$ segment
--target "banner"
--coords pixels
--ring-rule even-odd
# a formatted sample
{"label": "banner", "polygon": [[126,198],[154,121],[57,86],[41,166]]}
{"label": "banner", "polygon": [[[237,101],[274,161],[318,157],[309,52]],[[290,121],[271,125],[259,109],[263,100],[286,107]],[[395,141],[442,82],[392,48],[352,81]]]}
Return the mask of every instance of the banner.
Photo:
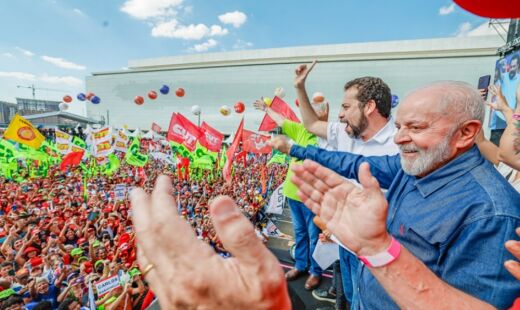
{"label": "banner", "polygon": [[221,150],[222,142],[224,138],[224,135],[215,129],[210,126],[204,121],[200,127],[201,135],[199,141],[200,144],[209,150],[214,152],[218,152]]}
{"label": "banner", "polygon": [[[292,110],[288,104],[278,97],[275,96],[272,101],[270,108],[274,111],[282,115],[286,118],[293,121],[300,123],[300,121],[293,110]],[[270,131],[276,128],[277,125],[266,113],[263,119],[258,130],[259,131]]]}
{"label": "banner", "polygon": [[112,143],[112,131],[110,127],[106,126],[97,130],[93,130],[91,134],[92,146],[92,155],[95,157],[105,157],[113,152]]}
{"label": "banner", "polygon": [[96,289],[97,289],[98,299],[104,295],[117,288],[121,286],[120,285],[119,279],[117,274],[106,279],[99,281],[95,283]]}
{"label": "banner", "polygon": [[124,201],[126,196],[126,185],[124,184],[117,184],[114,189],[114,196],[116,201]]}
{"label": "banner", "polygon": [[145,154],[140,153],[140,143],[138,138],[133,138],[133,140],[125,156],[125,159],[127,163],[133,166],[142,167],[148,162],[148,155],[143,155]]}
{"label": "banner", "polygon": [[223,173],[224,179],[228,182],[232,181],[231,180],[231,168],[235,154],[240,142],[242,139],[242,135],[244,124],[244,120],[243,117],[238,127],[236,132],[232,143],[228,150],[226,152],[227,161],[226,162],[223,169]]}
{"label": "banner", "polygon": [[129,138],[127,134],[122,130],[119,130],[115,136],[114,149],[114,150],[126,153],[128,149],[128,144]]}
{"label": "banner", "polygon": [[242,140],[243,145],[243,149],[248,152],[259,154],[268,154],[272,152],[272,148],[267,144],[271,137],[259,134],[258,134],[248,130],[244,130]]}
{"label": "banner", "polygon": [[154,122],[153,122],[151,127],[151,131],[152,130],[157,133],[159,133],[163,130],[162,129],[159,125]]}
{"label": "banner", "polygon": [[282,184],[274,191],[270,198],[268,206],[265,213],[278,214],[278,215],[282,214],[285,202],[285,197],[283,194],[283,184]]}
{"label": "banner", "polygon": [[180,113],[173,113],[170,123],[167,138],[170,141],[174,141],[178,143],[184,144],[192,152],[196,147],[196,143],[201,135],[199,128]]}
{"label": "banner", "polygon": [[16,114],[11,121],[5,132],[3,137],[28,146],[36,149],[39,148],[45,139],[45,137],[28,121],[22,117],[20,115]]}

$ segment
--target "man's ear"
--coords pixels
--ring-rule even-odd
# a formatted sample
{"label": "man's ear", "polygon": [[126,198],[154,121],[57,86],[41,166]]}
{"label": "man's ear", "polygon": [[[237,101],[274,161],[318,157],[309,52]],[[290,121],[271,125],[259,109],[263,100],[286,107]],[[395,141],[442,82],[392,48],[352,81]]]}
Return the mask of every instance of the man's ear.
{"label": "man's ear", "polygon": [[455,146],[460,149],[466,148],[471,146],[474,142],[482,128],[481,122],[477,120],[468,120],[462,124],[458,130],[458,139]]}
{"label": "man's ear", "polygon": [[364,106],[363,113],[364,111],[365,116],[367,116],[367,117],[373,113],[377,110],[376,102],[372,99],[371,99],[367,101],[367,102]]}

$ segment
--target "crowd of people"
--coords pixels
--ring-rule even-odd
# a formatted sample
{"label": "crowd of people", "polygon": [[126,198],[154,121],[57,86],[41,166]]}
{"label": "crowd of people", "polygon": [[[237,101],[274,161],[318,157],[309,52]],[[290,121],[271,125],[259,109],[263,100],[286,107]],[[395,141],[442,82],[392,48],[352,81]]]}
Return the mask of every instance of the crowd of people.
{"label": "crowd of people", "polygon": [[[248,157],[245,166],[236,167],[232,183],[226,183],[220,173],[207,171],[192,178],[179,178],[175,171],[176,167],[170,163],[150,158],[149,162],[142,168],[127,165],[122,159],[120,168],[112,175],[97,174],[87,177],[80,166],[68,167],[64,172],[59,165],[50,166],[45,177],[30,178],[26,170],[28,165],[23,164],[21,158],[17,175],[24,176],[20,182],[4,177],[0,177],[0,309],[145,309],[156,298],[143,276],[144,270],[138,259],[129,193],[133,187],[141,187],[148,191],[152,189],[158,176],[163,174],[172,177],[172,196],[175,200],[178,214],[191,226],[195,236],[207,244],[222,257],[230,257],[229,252],[223,245],[211,222],[208,205],[217,195],[227,195],[236,200],[242,212],[256,228],[259,239],[267,239],[266,218],[262,211],[268,194],[282,182],[287,170],[285,165],[274,164],[266,167],[267,156]],[[95,284],[117,275],[120,282],[120,286],[100,295]],[[170,149],[151,140],[141,140],[142,152],[159,150],[170,153]],[[263,193],[260,174],[265,167],[270,178]],[[51,130],[44,130],[49,141],[54,135]],[[122,187],[124,194],[123,198],[119,193]],[[125,154],[115,153],[122,158]]]}

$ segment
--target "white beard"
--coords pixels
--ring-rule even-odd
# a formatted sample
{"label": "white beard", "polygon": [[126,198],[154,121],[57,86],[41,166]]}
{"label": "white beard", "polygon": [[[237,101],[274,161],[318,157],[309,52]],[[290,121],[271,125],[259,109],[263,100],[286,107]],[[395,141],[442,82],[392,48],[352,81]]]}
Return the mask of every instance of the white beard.
{"label": "white beard", "polygon": [[[452,135],[449,135],[436,146],[426,150],[418,147],[413,144],[399,145],[401,156],[400,158],[403,171],[407,174],[413,176],[422,175],[432,170],[436,166],[448,160],[450,156],[451,150],[449,143]],[[404,151],[417,151],[417,156],[414,160],[410,160],[401,155]]]}

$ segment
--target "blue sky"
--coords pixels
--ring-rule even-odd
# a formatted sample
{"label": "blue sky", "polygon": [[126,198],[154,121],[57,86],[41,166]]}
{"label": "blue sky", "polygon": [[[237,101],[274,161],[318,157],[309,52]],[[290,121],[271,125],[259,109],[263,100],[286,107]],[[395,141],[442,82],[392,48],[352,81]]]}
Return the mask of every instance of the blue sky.
{"label": "blue sky", "polygon": [[[396,1],[378,0],[369,1],[337,0],[311,1],[307,0],[114,0],[17,0],[13,1],[0,1],[0,27],[2,35],[0,41],[0,100],[14,102],[14,97],[31,97],[30,90],[16,87],[34,84],[41,88],[56,89],[60,91],[37,91],[37,97],[58,100],[65,94],[73,95],[84,90],[84,77],[98,71],[120,70],[126,66],[129,59],[135,59],[196,53],[311,45],[475,35],[494,32],[486,26],[487,20],[467,13],[448,0],[400,0]],[[82,114],[84,107],[76,104],[72,111]]]}

